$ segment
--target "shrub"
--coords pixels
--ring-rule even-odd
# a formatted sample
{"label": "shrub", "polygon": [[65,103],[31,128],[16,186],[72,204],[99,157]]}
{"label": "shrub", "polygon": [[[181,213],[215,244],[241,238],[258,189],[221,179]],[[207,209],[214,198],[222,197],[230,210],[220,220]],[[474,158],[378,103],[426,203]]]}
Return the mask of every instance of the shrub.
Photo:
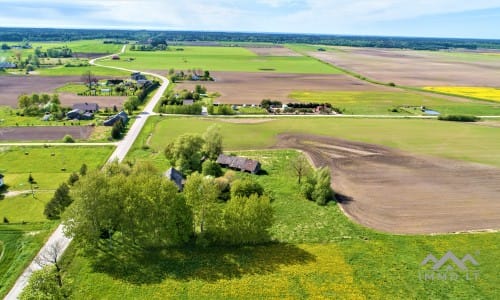
{"label": "shrub", "polygon": [[448,121],[467,122],[476,122],[480,120],[480,118],[475,116],[467,115],[440,115],[437,120]]}
{"label": "shrub", "polygon": [[222,171],[220,165],[215,162],[211,160],[207,160],[203,162],[202,167],[202,174],[206,176],[209,176],[218,177],[222,175]]}
{"label": "shrub", "polygon": [[63,137],[63,142],[66,143],[74,143],[75,141],[73,137],[70,135],[68,134]]}
{"label": "shrub", "polygon": [[242,197],[249,197],[254,194],[256,194],[260,196],[264,193],[264,189],[263,188],[259,183],[254,180],[250,178],[246,178],[244,179],[240,179],[234,180],[232,184],[230,189],[231,191],[231,198]]}

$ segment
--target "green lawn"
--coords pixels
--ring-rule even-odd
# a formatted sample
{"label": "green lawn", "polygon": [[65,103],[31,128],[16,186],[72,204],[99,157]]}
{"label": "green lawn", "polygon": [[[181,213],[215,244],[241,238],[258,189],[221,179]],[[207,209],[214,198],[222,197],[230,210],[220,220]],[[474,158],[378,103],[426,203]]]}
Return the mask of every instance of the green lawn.
{"label": "green lawn", "polygon": [[44,76],[80,76],[87,71],[91,71],[95,76],[114,76],[121,77],[130,75],[130,72],[125,71],[106,68],[97,66],[77,67],[70,67],[59,66],[51,68],[42,68],[36,70],[37,74]]}
{"label": "green lawn", "polygon": [[[140,160],[149,159],[157,161],[157,166],[166,167],[163,152],[165,146],[177,136],[187,132],[202,133],[209,126],[215,123],[219,125],[224,138],[225,148],[231,150],[254,149],[262,149],[274,145],[277,134],[286,132],[293,133],[307,133],[337,137],[357,141],[383,145],[415,153],[437,156],[492,165],[500,167],[500,147],[499,128],[482,126],[470,124],[432,120],[394,119],[357,119],[321,118],[284,118],[272,120],[264,119],[264,122],[255,124],[241,124],[225,122],[221,119],[212,118],[208,119],[195,118],[163,117],[151,117],[127,158]],[[149,141],[150,149],[144,151],[141,147]],[[149,132],[153,132],[152,138],[148,139]]]}
{"label": "green lawn", "polygon": [[113,147],[70,146],[64,147],[18,147],[0,146],[0,172],[5,175],[4,181],[8,185],[10,190],[29,190],[30,186],[27,181],[30,171],[37,184],[38,190],[52,190],[58,187],[60,183],[66,181],[71,172],[77,172],[83,163],[87,164],[89,169],[93,169],[103,165],[113,150]]}
{"label": "green lawn", "polygon": [[[333,67],[305,56],[293,57],[272,57],[258,56],[245,48],[235,47],[183,47],[184,51],[174,51],[176,50],[151,52],[143,51],[128,51],[121,56],[121,60],[109,60],[100,61],[105,65],[125,67],[130,69],[149,70],[162,70],[166,71],[171,68],[181,70],[194,69],[192,68],[214,71],[270,72],[293,73],[313,73],[336,74],[340,72]],[[134,58],[134,61],[126,61],[130,58]]]}
{"label": "green lawn", "polygon": [[58,88],[54,91],[61,93],[63,92],[66,93],[75,93],[73,94],[83,93],[89,90],[89,88],[84,84],[70,83],[68,83]]}
{"label": "green lawn", "polygon": [[399,113],[393,113],[388,110],[396,107],[409,106],[421,106],[438,111],[442,114],[459,114],[482,115],[500,115],[500,104],[482,101],[468,100],[464,100],[460,102],[452,101],[436,96],[431,96],[407,92],[362,92],[340,91],[323,92],[305,91],[291,93],[290,97],[301,102],[307,102],[330,103],[334,106],[344,110],[344,114],[409,114],[422,115],[421,111],[413,108],[405,108]]}
{"label": "green lawn", "polygon": [[[270,298],[357,299],[496,299],[500,296],[498,272],[500,233],[421,236],[403,236],[378,233],[354,224],[345,217],[334,203],[321,207],[300,197],[298,185],[288,163],[299,154],[293,150],[277,151],[239,152],[260,160],[267,175],[258,175],[258,181],[274,194],[275,223],[271,231],[275,243],[261,246],[200,248],[190,247],[158,252],[142,252],[132,256],[95,256],[85,259],[76,248],[70,248],[65,259],[65,280],[72,283],[73,298],[135,299],[266,299]],[[469,281],[462,278],[455,281],[426,281],[418,279],[421,272],[429,272],[430,265],[422,268],[419,264],[430,252],[440,259],[449,249],[461,258],[469,252],[479,263],[478,267],[467,266],[480,274],[479,280]]]}

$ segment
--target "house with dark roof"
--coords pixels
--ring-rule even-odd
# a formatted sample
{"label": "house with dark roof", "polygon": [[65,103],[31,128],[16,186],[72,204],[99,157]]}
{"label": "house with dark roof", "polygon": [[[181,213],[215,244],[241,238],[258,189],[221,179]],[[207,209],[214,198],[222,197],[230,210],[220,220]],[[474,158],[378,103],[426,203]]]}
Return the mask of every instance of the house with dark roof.
{"label": "house with dark roof", "polygon": [[217,159],[216,162],[223,167],[229,168],[245,172],[248,172],[253,174],[257,174],[261,170],[261,166],[260,162],[246,158],[237,156],[231,156],[220,154]]}
{"label": "house with dark roof", "polygon": [[98,111],[99,109],[99,105],[96,103],[90,103],[84,102],[86,103],[77,103],[72,106],[73,110],[75,110],[77,109],[81,111],[86,112],[94,113]]}
{"label": "house with dark roof", "polygon": [[123,111],[122,111],[117,114],[104,121],[103,124],[105,126],[113,126],[116,122],[120,120],[125,124],[127,123],[129,119],[127,114]]}
{"label": "house with dark roof", "polygon": [[81,120],[89,120],[93,119],[94,115],[92,112],[85,112],[79,109],[74,109],[65,114],[67,118],[67,119],[74,120],[76,119]]}
{"label": "house with dark roof", "polygon": [[8,62],[0,62],[0,69],[8,69],[15,68],[18,66],[14,63]]}
{"label": "house with dark roof", "polygon": [[131,74],[131,80],[137,81],[142,80],[146,80],[146,76],[142,74],[139,72],[135,72]]}
{"label": "house with dark roof", "polygon": [[182,173],[174,168],[170,167],[164,174],[164,176],[169,180],[173,182],[177,186],[179,191],[182,191],[184,186],[184,177]]}

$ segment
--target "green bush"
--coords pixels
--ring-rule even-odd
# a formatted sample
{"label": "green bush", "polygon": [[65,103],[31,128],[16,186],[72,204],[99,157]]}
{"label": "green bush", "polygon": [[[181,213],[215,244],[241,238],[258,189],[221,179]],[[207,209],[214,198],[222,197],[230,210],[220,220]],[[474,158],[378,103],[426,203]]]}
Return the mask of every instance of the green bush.
{"label": "green bush", "polygon": [[70,135],[68,134],[63,137],[63,142],[66,143],[74,143],[75,141],[73,137]]}
{"label": "green bush", "polygon": [[202,174],[205,176],[209,176],[218,177],[222,175],[222,171],[220,165],[215,162],[211,160],[207,160],[203,162],[202,167]]}
{"label": "green bush", "polygon": [[262,186],[256,181],[250,178],[246,178],[244,179],[238,179],[234,181],[231,185],[231,199],[238,197],[249,197],[254,194],[256,194],[260,197],[264,192],[264,190]]}
{"label": "green bush", "polygon": [[467,115],[440,115],[439,117],[438,115],[438,120],[447,121],[466,122],[476,122],[480,120],[480,118],[475,116]]}

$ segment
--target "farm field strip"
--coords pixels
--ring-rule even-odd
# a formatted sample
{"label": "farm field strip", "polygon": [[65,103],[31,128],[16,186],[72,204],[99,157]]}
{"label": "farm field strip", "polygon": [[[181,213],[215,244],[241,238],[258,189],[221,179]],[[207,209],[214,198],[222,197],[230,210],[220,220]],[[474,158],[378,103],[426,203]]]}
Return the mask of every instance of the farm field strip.
{"label": "farm field strip", "polygon": [[338,74],[341,72],[333,67],[310,58],[302,56],[259,56],[244,48],[238,47],[199,47],[188,46],[182,47],[183,51],[174,51],[176,50],[151,52],[143,51],[128,51],[120,56],[121,60],[112,60],[110,59],[102,61],[103,65],[119,67],[124,67],[130,69],[153,70],[161,70],[165,71],[171,68],[179,70],[186,70],[199,69],[213,71],[263,72],[295,73],[312,74]]}
{"label": "farm field strip", "polygon": [[442,87],[434,86],[429,87],[424,87],[425,90],[442,93],[462,96],[493,101],[500,102],[500,88],[484,87],[478,87],[456,86],[440,86]]}

